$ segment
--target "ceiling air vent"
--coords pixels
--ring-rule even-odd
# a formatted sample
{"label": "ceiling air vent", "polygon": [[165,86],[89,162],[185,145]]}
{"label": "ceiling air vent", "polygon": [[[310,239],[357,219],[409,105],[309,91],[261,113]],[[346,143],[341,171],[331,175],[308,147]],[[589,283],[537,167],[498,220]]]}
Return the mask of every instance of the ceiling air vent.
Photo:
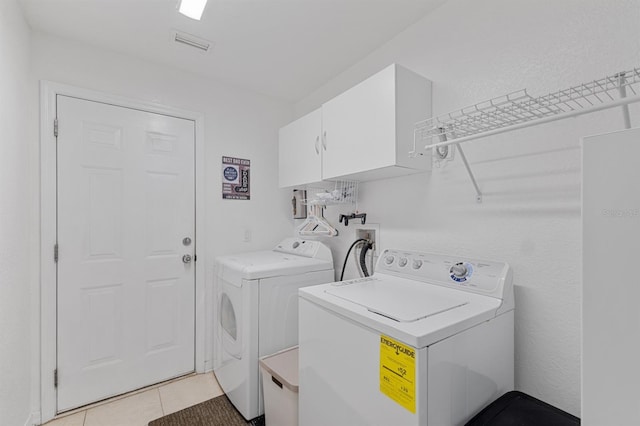
{"label": "ceiling air vent", "polygon": [[175,42],[179,43],[196,48],[205,52],[209,50],[213,43],[208,41],[189,34],[183,32],[173,31],[173,38]]}

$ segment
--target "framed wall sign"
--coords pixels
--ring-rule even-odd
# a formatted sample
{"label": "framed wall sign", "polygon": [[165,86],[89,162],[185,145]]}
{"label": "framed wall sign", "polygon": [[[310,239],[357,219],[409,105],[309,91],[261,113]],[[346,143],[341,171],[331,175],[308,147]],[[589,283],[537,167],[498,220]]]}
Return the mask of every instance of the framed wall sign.
{"label": "framed wall sign", "polygon": [[224,156],[222,158],[222,199],[250,200],[250,160]]}

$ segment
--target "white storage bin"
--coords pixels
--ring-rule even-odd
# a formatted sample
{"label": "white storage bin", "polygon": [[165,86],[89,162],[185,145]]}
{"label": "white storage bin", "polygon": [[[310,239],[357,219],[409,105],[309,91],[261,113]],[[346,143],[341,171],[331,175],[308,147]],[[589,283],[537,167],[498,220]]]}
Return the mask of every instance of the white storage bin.
{"label": "white storage bin", "polygon": [[259,359],[260,367],[263,380],[263,391],[265,415],[265,422],[266,426],[298,426],[298,347],[296,346]]}

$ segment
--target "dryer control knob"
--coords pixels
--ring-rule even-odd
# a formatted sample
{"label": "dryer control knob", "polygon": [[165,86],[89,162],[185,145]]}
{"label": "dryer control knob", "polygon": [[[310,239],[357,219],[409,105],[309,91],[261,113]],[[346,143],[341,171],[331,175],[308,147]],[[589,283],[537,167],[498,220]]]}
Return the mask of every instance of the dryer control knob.
{"label": "dryer control knob", "polygon": [[468,270],[464,263],[457,263],[451,267],[450,272],[454,277],[459,278],[463,278],[467,276],[468,272]]}
{"label": "dryer control knob", "polygon": [[414,259],[412,263],[412,268],[416,270],[422,267],[423,261],[418,259]]}
{"label": "dryer control knob", "polygon": [[405,267],[407,264],[408,263],[407,258],[400,258],[398,264],[401,267]]}
{"label": "dryer control knob", "polygon": [[390,265],[394,262],[395,258],[393,255],[388,255],[390,256],[386,256],[384,260],[386,265]]}

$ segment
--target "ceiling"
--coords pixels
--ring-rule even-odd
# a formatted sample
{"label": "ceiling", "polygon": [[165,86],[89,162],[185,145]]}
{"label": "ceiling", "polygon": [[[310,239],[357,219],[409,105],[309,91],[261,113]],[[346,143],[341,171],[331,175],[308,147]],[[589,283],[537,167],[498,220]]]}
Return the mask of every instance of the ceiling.
{"label": "ceiling", "polygon": [[[33,30],[75,40],[81,40],[88,44],[131,55],[192,72],[288,101],[299,100],[364,57],[438,6],[446,0],[209,0],[201,21],[196,21],[178,14],[176,7],[179,0],[22,0],[25,15]],[[213,48],[206,53],[173,41],[172,30],[179,30],[213,42]]]}

